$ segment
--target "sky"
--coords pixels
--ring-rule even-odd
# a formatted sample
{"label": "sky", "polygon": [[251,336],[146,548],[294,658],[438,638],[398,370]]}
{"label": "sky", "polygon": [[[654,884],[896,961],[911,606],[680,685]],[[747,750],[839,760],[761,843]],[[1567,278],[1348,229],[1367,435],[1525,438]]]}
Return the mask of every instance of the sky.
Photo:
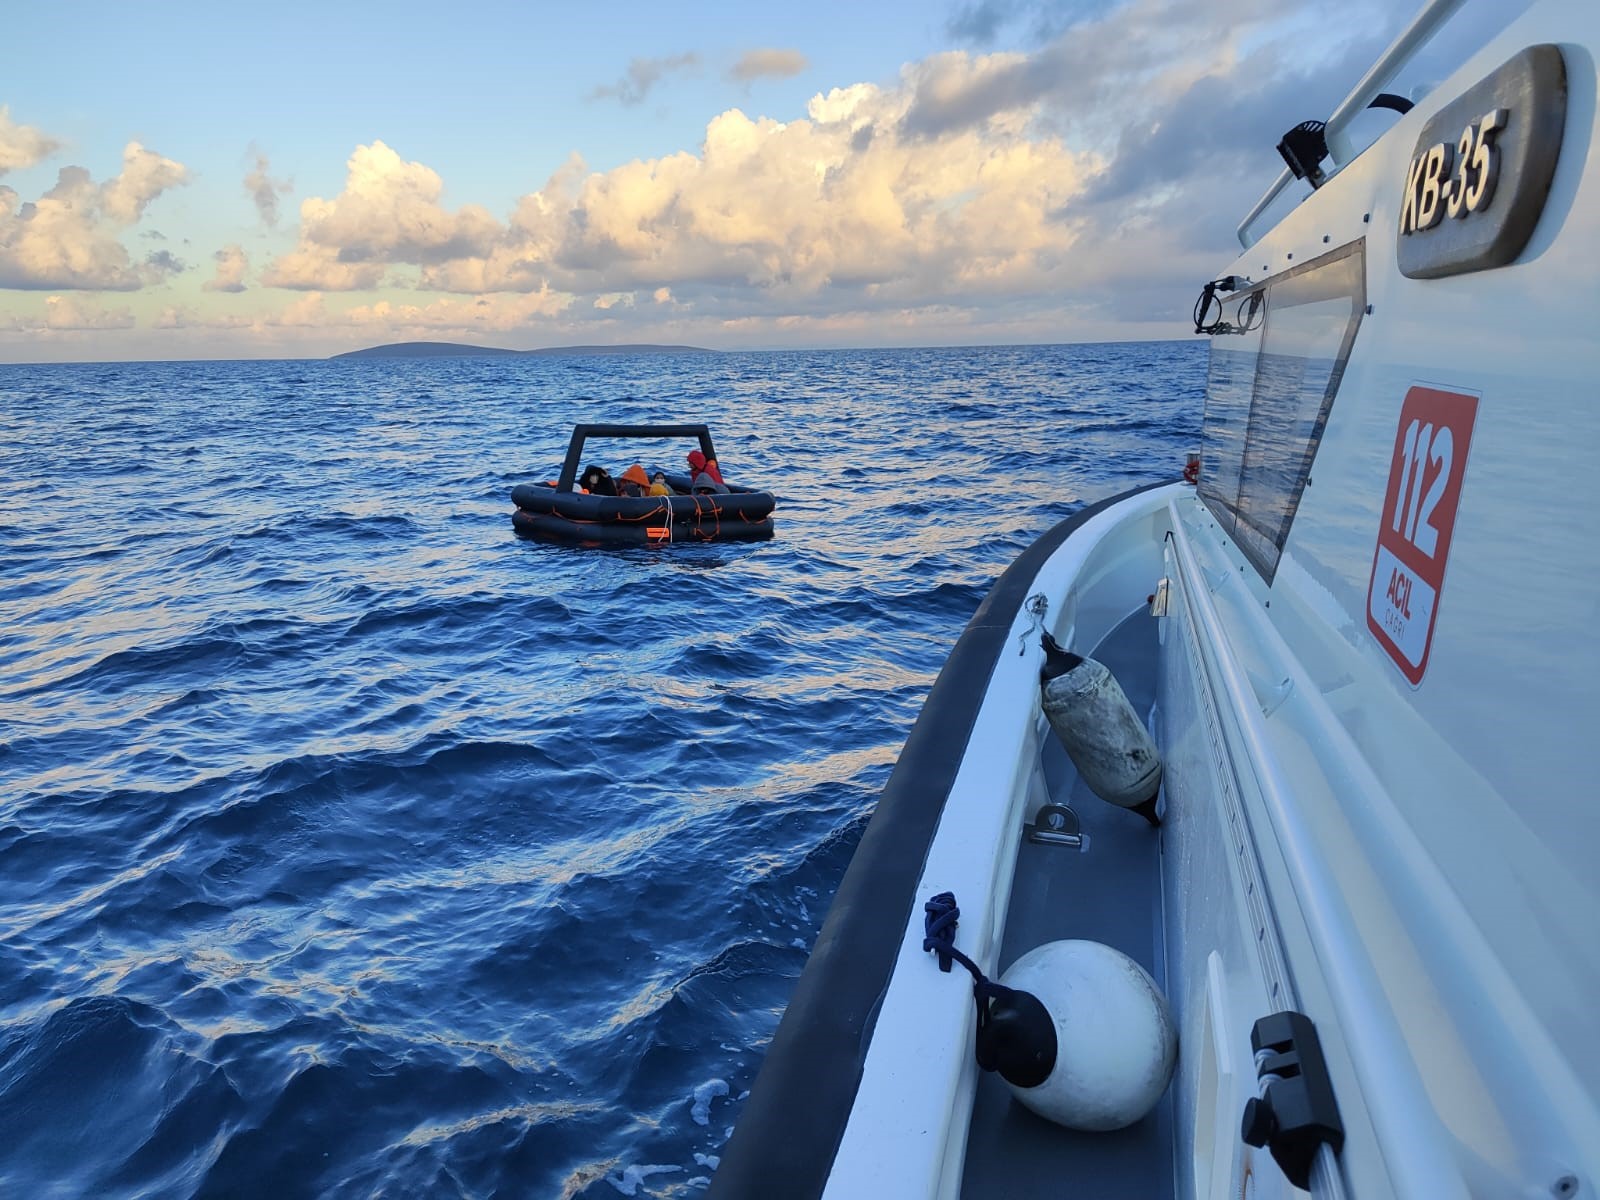
{"label": "sky", "polygon": [[[1282,168],[1274,144],[1298,120],[1325,117],[1413,13],[1393,0],[817,0],[803,5],[477,2],[458,5],[282,0],[273,5],[67,2],[16,7],[0,40],[0,362],[316,357],[393,341],[436,340],[513,348],[651,342],[733,349],[1036,343],[1185,337],[1194,294],[1233,259],[1235,224]],[[1419,72],[1475,46],[1515,8],[1496,1],[1443,34]]]}

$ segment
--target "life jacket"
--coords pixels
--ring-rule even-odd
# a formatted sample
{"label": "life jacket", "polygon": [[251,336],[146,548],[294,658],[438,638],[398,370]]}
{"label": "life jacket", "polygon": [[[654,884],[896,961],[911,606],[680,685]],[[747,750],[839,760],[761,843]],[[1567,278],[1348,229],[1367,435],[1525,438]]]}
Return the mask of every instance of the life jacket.
{"label": "life jacket", "polygon": [[692,450],[686,456],[690,469],[691,479],[703,473],[709,475],[713,481],[719,484],[724,483],[717,461],[713,458],[707,459],[700,450]]}

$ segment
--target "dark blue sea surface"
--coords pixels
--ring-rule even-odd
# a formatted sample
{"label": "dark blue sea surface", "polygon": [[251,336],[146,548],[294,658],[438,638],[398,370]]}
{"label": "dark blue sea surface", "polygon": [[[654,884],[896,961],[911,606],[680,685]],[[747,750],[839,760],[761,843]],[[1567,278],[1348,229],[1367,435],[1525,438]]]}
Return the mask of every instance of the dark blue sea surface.
{"label": "dark blue sea surface", "polygon": [[[1177,473],[1199,437],[1205,346],[1163,344],[635,357],[0,366],[0,1195],[23,1197],[692,1197],[704,1188],[882,784],[943,660],[995,577],[1033,538],[1093,498]],[[710,422],[727,477],[777,493],[776,538],[768,543],[580,551],[517,538],[511,527],[510,488],[555,475],[574,422]],[[635,455],[601,442],[590,456],[620,471]]]}

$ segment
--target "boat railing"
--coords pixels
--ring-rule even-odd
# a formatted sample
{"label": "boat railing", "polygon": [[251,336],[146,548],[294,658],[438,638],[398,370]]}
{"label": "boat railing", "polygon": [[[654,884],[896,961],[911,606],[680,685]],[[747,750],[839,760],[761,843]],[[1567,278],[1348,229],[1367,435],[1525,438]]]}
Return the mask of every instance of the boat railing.
{"label": "boat railing", "polygon": [[[1355,117],[1364,111],[1443,25],[1449,20],[1466,0],[1429,0],[1411,24],[1399,35],[1327,120],[1324,136],[1332,166],[1328,172],[1330,176],[1356,157],[1359,152],[1351,138],[1349,128]],[[1286,167],[1237,228],[1237,235],[1242,247],[1248,249],[1257,239],[1252,234],[1253,227],[1280,193],[1295,179],[1294,174]]]}

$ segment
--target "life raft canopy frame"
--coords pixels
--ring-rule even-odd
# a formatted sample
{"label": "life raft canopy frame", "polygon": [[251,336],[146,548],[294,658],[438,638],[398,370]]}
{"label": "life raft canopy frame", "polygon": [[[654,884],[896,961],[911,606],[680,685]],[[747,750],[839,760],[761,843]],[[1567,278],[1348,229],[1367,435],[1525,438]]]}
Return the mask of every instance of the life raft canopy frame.
{"label": "life raft canopy frame", "polygon": [[579,472],[579,467],[585,442],[590,438],[663,438],[692,437],[698,439],[701,451],[708,460],[716,457],[709,428],[706,424],[641,425],[590,423],[575,425],[556,488],[556,492],[572,492]]}

